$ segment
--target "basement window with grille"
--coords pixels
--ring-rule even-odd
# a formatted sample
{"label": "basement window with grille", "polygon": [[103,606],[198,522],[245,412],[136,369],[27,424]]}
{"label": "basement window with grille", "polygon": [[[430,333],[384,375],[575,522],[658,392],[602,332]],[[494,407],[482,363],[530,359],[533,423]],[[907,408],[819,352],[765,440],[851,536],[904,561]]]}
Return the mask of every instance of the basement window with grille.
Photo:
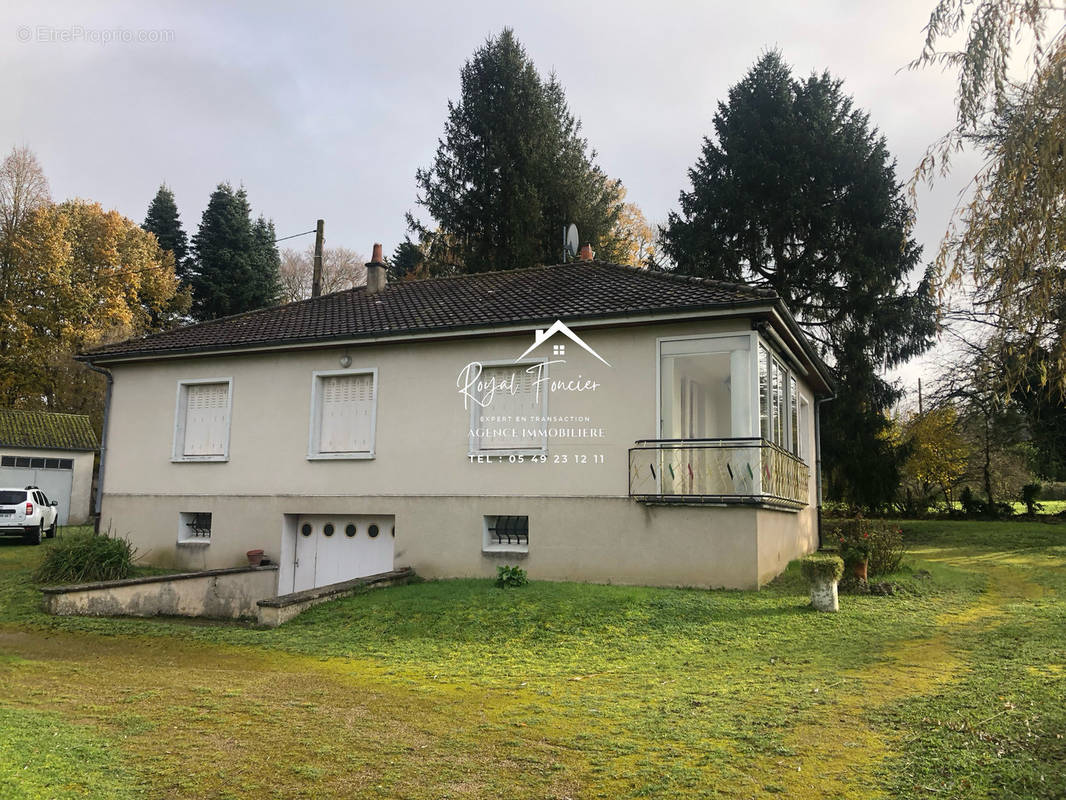
{"label": "basement window with grille", "polygon": [[212,528],[212,514],[205,512],[179,512],[178,545],[205,545],[210,544]]}
{"label": "basement window with grille", "polygon": [[314,372],[312,378],[311,420],[308,459],[370,459],[374,458],[377,396],[377,369],[370,368]]}
{"label": "basement window with grille", "polygon": [[529,549],[529,516],[504,515],[484,516],[484,534],[482,550],[486,553],[496,553],[527,554]]}

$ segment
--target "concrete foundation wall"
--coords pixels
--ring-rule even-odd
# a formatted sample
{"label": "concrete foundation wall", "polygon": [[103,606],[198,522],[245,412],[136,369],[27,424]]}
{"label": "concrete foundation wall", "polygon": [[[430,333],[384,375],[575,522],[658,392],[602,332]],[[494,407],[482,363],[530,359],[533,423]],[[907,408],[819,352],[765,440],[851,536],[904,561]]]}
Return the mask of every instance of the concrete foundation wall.
{"label": "concrete foundation wall", "polygon": [[218,571],[203,574],[165,576],[43,589],[45,609],[48,613],[59,615],[118,616],[155,616],[159,615],[222,618],[255,618],[258,613],[257,601],[277,595],[277,567],[272,566]]}
{"label": "concrete foundation wall", "polygon": [[[410,566],[423,578],[494,577],[500,564],[519,564],[535,579],[674,586],[756,588],[761,580],[756,525],[760,510],[748,507],[647,506],[626,498],[456,497],[383,496],[354,497],[108,495],[103,520],[119,535],[132,535],[145,561],[162,566],[195,569],[229,567],[244,563],[247,549],[261,548],[280,565],[278,593],[292,592],[291,550],[295,545],[295,532],[285,527],[286,514],[370,514],[395,516],[395,567]],[[483,553],[484,515],[529,515],[529,552]],[[194,511],[213,513],[211,543],[188,545],[176,543],[178,513]],[[779,512],[781,535],[787,535],[788,520],[795,524],[796,514]]]}
{"label": "concrete foundation wall", "polygon": [[790,562],[808,553],[814,552],[818,547],[817,522],[817,510],[813,507],[808,507],[798,512],[790,512],[762,509],[758,510],[758,581],[760,585],[767,583],[782,572]]}

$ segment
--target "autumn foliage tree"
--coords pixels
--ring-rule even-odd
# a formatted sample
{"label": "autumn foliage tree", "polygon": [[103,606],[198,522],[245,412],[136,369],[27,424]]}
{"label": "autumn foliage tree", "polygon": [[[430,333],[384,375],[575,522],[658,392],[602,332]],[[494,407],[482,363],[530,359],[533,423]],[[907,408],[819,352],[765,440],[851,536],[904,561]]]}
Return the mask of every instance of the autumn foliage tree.
{"label": "autumn foliage tree", "polygon": [[935,503],[938,496],[950,505],[954,498],[955,490],[966,476],[971,454],[971,450],[962,429],[958,413],[952,405],[945,405],[914,414],[903,422],[902,431],[903,447],[907,455],[902,468],[901,509],[904,513],[915,513],[924,511]]}
{"label": "autumn foliage tree", "polygon": [[188,307],[188,297],[180,292],[172,255],[160,247],[156,237],[116,211],[105,211],[99,204],[78,199],[54,205],[47,196],[47,184],[37,161],[28,150],[14,150],[0,168],[0,253],[3,259],[0,286],[0,405],[99,414],[101,394],[98,379],[73,361],[73,354],[94,345],[165,327]]}

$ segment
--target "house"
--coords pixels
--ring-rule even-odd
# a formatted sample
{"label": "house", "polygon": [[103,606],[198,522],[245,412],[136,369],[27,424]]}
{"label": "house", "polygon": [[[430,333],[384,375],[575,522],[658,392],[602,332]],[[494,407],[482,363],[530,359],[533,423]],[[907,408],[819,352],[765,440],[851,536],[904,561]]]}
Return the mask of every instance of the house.
{"label": "house", "polygon": [[58,525],[84,524],[89,518],[94,461],[98,444],[88,416],[47,412],[0,409],[0,486],[20,488],[32,485],[39,487],[50,499],[58,501]]}
{"label": "house", "polygon": [[499,564],[520,564],[536,579],[693,586],[758,587],[818,544],[817,403],[830,395],[829,374],[779,298],[770,291],[586,260],[556,265],[388,284],[377,244],[366,286],[102,347],[81,357],[113,375],[102,520],[159,565],[190,568],[234,567],[249,549],[261,548],[277,563],[280,594],[409,565],[425,577],[492,576]]}

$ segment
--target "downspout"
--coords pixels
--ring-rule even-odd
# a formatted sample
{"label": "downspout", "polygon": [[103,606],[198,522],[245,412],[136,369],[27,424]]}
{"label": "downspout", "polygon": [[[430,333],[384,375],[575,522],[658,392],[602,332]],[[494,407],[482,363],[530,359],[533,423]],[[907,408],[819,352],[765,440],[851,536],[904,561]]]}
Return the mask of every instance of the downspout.
{"label": "downspout", "polygon": [[100,457],[94,508],[94,532],[99,535],[102,513],[102,499],[104,483],[106,458],[108,439],[110,410],[113,387],[113,374],[108,370],[97,366],[91,363],[86,362],[86,366],[91,370],[105,376],[106,380],[106,387],[100,447]]}
{"label": "downspout", "polygon": [[817,527],[818,549],[822,548],[822,534],[823,530],[822,519],[823,490],[821,444],[820,417],[821,405],[835,398],[831,396],[826,398],[819,398],[815,400],[815,449],[817,520]]}

